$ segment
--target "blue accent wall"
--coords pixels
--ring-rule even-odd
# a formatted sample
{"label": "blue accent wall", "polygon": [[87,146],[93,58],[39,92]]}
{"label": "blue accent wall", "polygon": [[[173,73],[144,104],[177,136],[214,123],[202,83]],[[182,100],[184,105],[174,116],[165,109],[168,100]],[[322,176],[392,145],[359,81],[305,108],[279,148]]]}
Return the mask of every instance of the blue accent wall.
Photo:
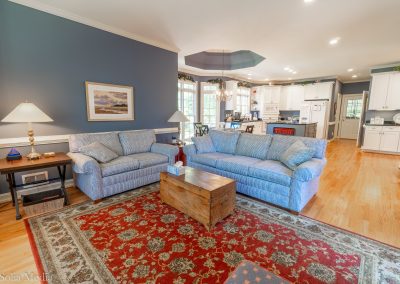
{"label": "blue accent wall", "polygon": [[[5,117],[18,103],[28,100],[34,103],[55,121],[51,123],[34,125],[36,135],[52,135],[72,133],[151,128],[174,127],[178,125],[167,123],[168,119],[177,108],[177,54],[172,52],[52,15],[7,1],[0,1],[0,8],[0,75],[1,94],[0,117]],[[88,122],[86,108],[85,81],[89,81],[134,86],[135,120],[123,122]],[[0,138],[18,137],[26,135],[26,126],[0,123]]]}
{"label": "blue accent wall", "polygon": [[342,84],[341,93],[345,95],[346,94],[362,94],[364,90],[365,91],[369,91],[370,87],[370,81],[367,81],[363,82],[345,83]]}
{"label": "blue accent wall", "polygon": [[[177,124],[167,123],[168,118],[177,110],[177,54],[172,52],[49,14],[7,1],[0,1],[0,120],[4,117],[17,105],[27,99],[32,102],[54,119],[53,123],[33,124],[36,136],[53,135],[83,132],[96,132],[120,130],[152,128],[177,127]],[[85,81],[89,81],[134,86],[135,120],[123,122],[88,122],[86,108]],[[10,124],[0,123],[0,138],[26,137],[27,124]],[[68,151],[68,143],[44,145],[37,146],[39,152],[54,151]],[[4,176],[0,176],[0,194],[8,191]],[[158,141],[169,141],[171,135],[157,135]],[[23,155],[29,152],[29,147],[17,147]],[[0,149],[0,158],[4,158],[9,149]],[[54,177],[56,173],[50,170],[50,177]],[[17,175],[17,183],[21,182],[20,175]],[[71,177],[70,168],[67,176]]]}

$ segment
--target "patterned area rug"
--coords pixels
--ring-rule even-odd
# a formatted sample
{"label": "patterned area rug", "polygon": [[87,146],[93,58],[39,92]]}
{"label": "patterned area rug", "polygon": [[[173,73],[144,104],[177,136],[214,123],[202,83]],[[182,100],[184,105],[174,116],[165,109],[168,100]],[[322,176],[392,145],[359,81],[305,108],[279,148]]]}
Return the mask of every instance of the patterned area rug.
{"label": "patterned area rug", "polygon": [[370,240],[329,226],[304,217],[292,215],[284,211],[239,195],[237,199],[237,207],[234,214],[218,224],[210,233],[200,224],[189,217],[160,201],[157,183],[106,200],[97,204],[90,202],[66,208],[57,212],[32,218],[25,222],[40,273],[44,272],[51,283],[220,283],[225,281],[229,275],[243,259],[249,260],[290,281],[298,283],[400,283],[400,250]]}

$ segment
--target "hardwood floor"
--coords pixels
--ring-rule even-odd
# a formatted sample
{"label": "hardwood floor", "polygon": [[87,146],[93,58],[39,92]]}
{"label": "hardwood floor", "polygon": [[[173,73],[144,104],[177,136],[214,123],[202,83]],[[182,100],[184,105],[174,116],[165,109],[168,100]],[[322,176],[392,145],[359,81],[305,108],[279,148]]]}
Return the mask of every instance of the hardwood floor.
{"label": "hardwood floor", "polygon": [[363,152],[355,147],[355,140],[336,140],[329,144],[327,152],[328,162],[322,176],[318,193],[303,210],[301,214],[309,217],[380,241],[400,248],[400,171],[398,167],[400,163],[400,156]]}
{"label": "hardwood floor", "polygon": [[[400,163],[400,156],[387,155],[362,152],[355,147],[355,142],[351,140],[337,140],[328,144],[327,158],[328,162],[321,179],[320,188],[318,193],[300,214],[380,241],[400,248],[400,171],[398,167]],[[10,203],[0,204],[0,283],[8,283],[1,281],[1,275],[20,274],[25,273],[36,275],[36,268],[22,219],[16,222],[14,209]],[[84,201],[88,198],[75,188],[70,188],[69,190],[71,204],[76,204]],[[18,283],[36,283],[39,281],[18,281]]]}

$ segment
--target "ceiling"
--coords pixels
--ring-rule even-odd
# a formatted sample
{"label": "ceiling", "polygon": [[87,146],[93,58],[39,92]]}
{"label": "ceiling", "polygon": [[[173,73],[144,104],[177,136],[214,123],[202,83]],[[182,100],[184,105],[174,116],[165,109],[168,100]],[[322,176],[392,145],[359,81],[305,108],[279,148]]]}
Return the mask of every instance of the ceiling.
{"label": "ceiling", "polygon": [[[334,76],[343,81],[360,81],[369,79],[369,68],[400,61],[400,34],[398,30],[400,23],[400,0],[315,0],[309,4],[301,0],[250,0],[246,1],[234,0],[116,0],[12,0],[15,2],[132,38],[173,51],[177,51],[179,55],[179,69],[198,75],[218,75],[220,72],[203,70],[185,65],[184,56],[203,51],[216,50],[236,51],[241,50],[252,50],[267,59],[254,67],[230,71],[224,71],[226,75],[254,82],[282,81]],[[328,43],[334,37],[340,37],[339,43],[333,46]],[[296,74],[288,72],[285,67],[296,71]],[[348,68],[353,68],[354,72],[348,72]]]}

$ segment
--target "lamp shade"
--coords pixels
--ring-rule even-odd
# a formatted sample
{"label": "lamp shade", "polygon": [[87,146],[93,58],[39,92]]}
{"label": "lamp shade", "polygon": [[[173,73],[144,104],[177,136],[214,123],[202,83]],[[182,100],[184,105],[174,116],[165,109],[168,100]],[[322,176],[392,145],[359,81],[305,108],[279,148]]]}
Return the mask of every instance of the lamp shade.
{"label": "lamp shade", "polygon": [[181,112],[181,111],[178,110],[169,118],[168,122],[186,122],[190,120]]}
{"label": "lamp shade", "polygon": [[51,118],[42,111],[35,105],[32,103],[26,102],[20,104],[3,119],[2,122],[20,123],[25,122],[49,122],[53,121]]}

